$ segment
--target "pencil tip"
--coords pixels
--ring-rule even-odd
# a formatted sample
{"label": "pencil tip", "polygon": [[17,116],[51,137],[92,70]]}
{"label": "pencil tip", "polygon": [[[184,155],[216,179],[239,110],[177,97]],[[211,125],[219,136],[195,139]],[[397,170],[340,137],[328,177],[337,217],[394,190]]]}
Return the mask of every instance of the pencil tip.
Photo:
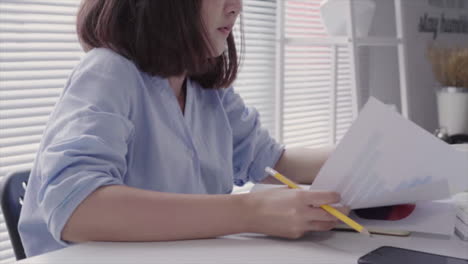
{"label": "pencil tip", "polygon": [[371,237],[371,233],[366,229],[364,229],[366,228],[362,229],[360,233],[365,235]]}

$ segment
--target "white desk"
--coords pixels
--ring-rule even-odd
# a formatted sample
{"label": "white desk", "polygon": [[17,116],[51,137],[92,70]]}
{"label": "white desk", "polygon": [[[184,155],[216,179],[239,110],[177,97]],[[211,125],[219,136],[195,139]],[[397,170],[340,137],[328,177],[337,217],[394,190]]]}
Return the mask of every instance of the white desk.
{"label": "white desk", "polygon": [[462,241],[455,237],[450,239],[419,234],[414,234],[408,237],[375,236],[368,238],[356,233],[338,232],[324,232],[311,234],[299,240],[289,240],[279,239],[252,234],[236,235],[215,239],[169,242],[133,243],[94,242],[77,245],[64,249],[20,261],[18,263],[41,264],[46,263],[50,264],[77,263],[83,264],[92,263],[197,263],[236,263],[286,263],[290,264],[303,263],[338,264],[345,263],[356,264],[359,257],[376,248],[385,245],[401,247],[462,258],[468,258],[468,242]]}

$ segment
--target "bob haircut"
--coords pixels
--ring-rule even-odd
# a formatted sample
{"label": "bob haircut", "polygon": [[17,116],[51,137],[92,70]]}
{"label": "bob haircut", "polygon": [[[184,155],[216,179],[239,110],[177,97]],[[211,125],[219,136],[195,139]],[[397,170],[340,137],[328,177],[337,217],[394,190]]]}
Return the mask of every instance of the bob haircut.
{"label": "bob haircut", "polygon": [[[134,62],[141,71],[166,78],[172,76],[179,76],[185,73],[203,87],[209,89],[225,88],[230,86],[236,78],[239,64],[234,38],[231,31],[227,39],[227,50],[217,57],[210,56],[212,48],[208,40],[204,24],[201,15],[202,0],[83,0],[77,16],[77,32],[81,45],[86,52],[93,48],[101,47],[108,48]],[[243,40],[243,34],[241,29],[241,40]]]}

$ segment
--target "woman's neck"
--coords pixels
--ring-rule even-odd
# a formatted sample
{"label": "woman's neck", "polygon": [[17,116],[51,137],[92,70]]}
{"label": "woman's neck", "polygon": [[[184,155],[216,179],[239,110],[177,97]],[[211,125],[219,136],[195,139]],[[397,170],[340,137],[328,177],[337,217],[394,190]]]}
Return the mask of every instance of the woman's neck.
{"label": "woman's neck", "polygon": [[186,75],[184,74],[180,76],[178,76],[168,77],[168,79],[169,83],[175,94],[177,98],[179,98],[183,95],[185,94],[183,90],[184,89],[184,85],[183,85],[186,78]]}
{"label": "woman's neck", "polygon": [[170,77],[169,76],[168,81],[170,85],[173,90],[178,102],[182,112],[184,115],[185,110],[186,92],[186,85],[184,85],[186,80],[186,76],[185,74],[181,76]]}

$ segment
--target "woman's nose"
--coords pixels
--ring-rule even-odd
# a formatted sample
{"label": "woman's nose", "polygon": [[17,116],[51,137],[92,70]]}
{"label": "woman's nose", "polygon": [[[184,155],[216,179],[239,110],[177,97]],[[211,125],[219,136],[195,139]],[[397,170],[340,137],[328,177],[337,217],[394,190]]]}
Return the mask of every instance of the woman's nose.
{"label": "woman's nose", "polygon": [[226,14],[231,15],[237,15],[241,12],[242,8],[242,0],[227,0],[226,3],[225,10]]}

